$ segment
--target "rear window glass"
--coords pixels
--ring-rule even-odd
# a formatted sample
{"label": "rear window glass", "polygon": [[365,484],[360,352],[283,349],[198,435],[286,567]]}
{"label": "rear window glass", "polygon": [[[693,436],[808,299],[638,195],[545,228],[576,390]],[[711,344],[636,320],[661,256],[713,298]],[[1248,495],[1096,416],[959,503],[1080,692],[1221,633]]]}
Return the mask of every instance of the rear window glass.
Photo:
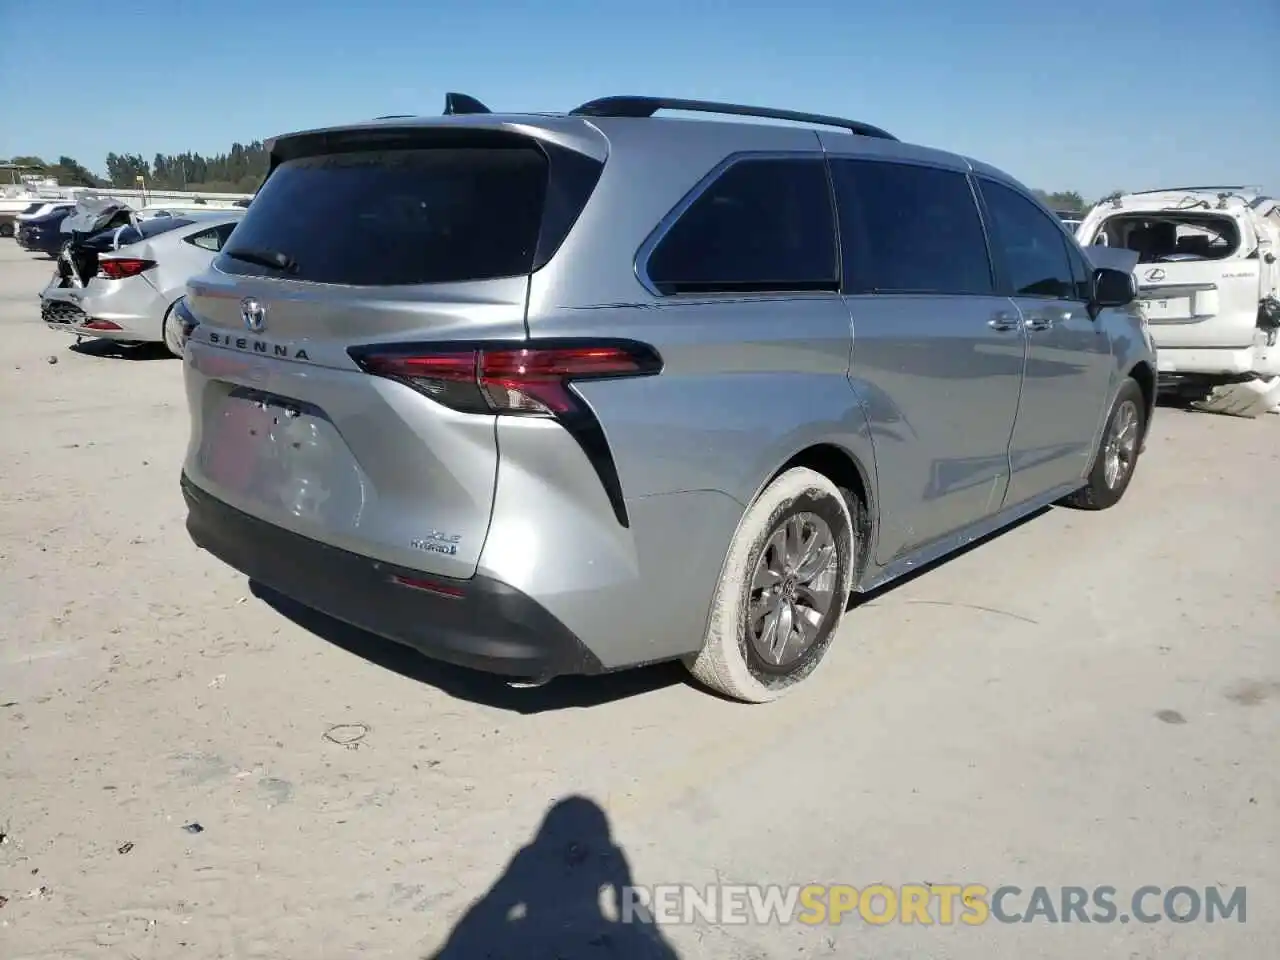
{"label": "rear window glass", "polygon": [[[374,286],[473,281],[522,275],[531,272],[539,236],[547,176],[546,157],[534,147],[451,147],[352,152],[289,160],[274,170],[259,191],[221,259],[222,268],[240,273],[260,273],[319,283]],[[295,266],[288,274],[236,258],[237,252],[289,258]]]}

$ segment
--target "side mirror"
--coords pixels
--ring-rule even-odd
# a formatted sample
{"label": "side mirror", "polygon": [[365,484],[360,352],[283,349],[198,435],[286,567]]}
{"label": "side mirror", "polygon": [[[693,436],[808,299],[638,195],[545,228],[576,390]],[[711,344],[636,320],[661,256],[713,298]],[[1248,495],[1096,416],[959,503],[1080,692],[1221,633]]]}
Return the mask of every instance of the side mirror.
{"label": "side mirror", "polygon": [[1100,309],[1125,306],[1135,301],[1137,293],[1132,273],[1106,268],[1099,268],[1094,271],[1092,279],[1092,294],[1090,302],[1090,312],[1095,318]]}

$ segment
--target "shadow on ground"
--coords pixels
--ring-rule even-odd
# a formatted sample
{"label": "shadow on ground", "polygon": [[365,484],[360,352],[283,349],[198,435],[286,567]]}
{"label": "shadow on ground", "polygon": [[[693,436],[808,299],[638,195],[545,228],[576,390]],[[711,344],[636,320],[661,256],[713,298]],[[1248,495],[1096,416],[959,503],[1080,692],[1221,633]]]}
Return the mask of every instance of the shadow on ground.
{"label": "shadow on ground", "polygon": [[69,348],[71,352],[90,357],[106,359],[116,359],[138,361],[149,361],[173,358],[163,343],[143,343],[135,345],[126,345],[103,339],[95,338],[72,344]]}
{"label": "shadow on ground", "polygon": [[605,812],[589,798],[573,796],[559,800],[550,808],[532,841],[519,850],[487,893],[470,906],[441,949],[422,960],[569,960],[614,957],[629,960],[679,960],[678,955],[642,907],[633,909],[631,868],[622,849],[615,844]]}
{"label": "shadow on ground", "polygon": [[[433,660],[409,648],[335,619],[299,603],[256,581],[249,581],[250,592],[292,623],[352,654],[405,677],[434,687],[458,699],[526,715],[544,712],[597,706],[680,684],[694,685],[693,679],[680,663],[674,662],[623,670],[605,675],[559,677],[539,687],[518,687],[503,678]],[[940,565],[957,558],[1047,513],[1052,507],[1047,507],[873,591],[851,594],[845,610],[871,604]],[[711,695],[722,696],[715,691],[705,690]]]}
{"label": "shadow on ground", "polygon": [[560,677],[538,687],[515,687],[502,678],[433,660],[410,648],[359,629],[303,605],[253,580],[249,583],[251,593],[293,623],[348,652],[405,677],[435,687],[456,698],[521,714],[592,707],[691,681],[686,670],[678,662],[631,669],[598,676]]}

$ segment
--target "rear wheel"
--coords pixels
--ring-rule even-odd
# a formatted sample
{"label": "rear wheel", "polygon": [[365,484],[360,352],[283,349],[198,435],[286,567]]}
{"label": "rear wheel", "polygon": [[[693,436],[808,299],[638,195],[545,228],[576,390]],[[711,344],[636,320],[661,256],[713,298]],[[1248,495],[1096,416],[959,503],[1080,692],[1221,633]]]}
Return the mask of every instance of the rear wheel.
{"label": "rear wheel", "polygon": [[848,505],[840,490],[827,477],[806,468],[794,468],[779,475],[747,510],[731,544],[714,600],[702,651],[685,662],[695,677],[706,685],[734,699],[758,703],[774,700],[813,672],[827,651],[845,611],[856,552],[856,539]]}
{"label": "rear wheel", "polygon": [[0,223],[0,237],[5,238],[13,237],[15,233],[15,229],[13,224],[8,222]]}
{"label": "rear wheel", "polygon": [[1063,500],[1064,504],[1078,509],[1097,510],[1109,508],[1122,498],[1133,476],[1146,427],[1146,411],[1145,400],[1137,382],[1130,378],[1121,386],[1107,421],[1086,485]]}

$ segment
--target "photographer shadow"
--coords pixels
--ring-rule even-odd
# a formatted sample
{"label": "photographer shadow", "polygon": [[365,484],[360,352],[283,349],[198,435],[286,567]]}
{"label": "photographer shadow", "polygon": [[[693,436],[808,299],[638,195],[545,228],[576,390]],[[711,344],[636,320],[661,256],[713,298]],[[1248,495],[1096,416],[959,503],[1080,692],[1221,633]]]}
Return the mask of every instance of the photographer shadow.
{"label": "photographer shadow", "polygon": [[[574,796],[557,801],[548,811],[534,839],[518,851],[489,891],[470,907],[439,950],[423,960],[571,960],[611,957],[639,960],[679,960],[677,953],[641,908],[630,909],[631,869],[624,853],[613,841],[605,812],[589,798]],[[601,904],[604,895],[611,910]]]}

